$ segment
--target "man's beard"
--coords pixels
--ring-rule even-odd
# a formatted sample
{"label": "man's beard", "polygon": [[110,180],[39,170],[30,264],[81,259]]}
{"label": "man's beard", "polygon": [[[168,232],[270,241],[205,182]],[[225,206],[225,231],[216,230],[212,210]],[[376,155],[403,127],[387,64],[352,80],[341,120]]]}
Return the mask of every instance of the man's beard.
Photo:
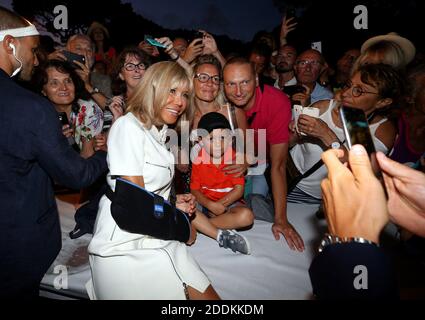
{"label": "man's beard", "polygon": [[276,66],[276,72],[280,74],[284,73],[288,73],[293,71],[293,68],[289,68],[289,66],[287,66],[282,63]]}

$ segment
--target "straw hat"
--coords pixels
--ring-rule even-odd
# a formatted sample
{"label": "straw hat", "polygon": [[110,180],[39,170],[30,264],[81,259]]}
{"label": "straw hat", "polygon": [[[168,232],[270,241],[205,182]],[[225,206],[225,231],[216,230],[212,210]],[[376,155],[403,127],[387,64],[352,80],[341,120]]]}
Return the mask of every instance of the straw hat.
{"label": "straw hat", "polygon": [[371,38],[364,42],[361,48],[361,53],[363,53],[370,47],[378,42],[383,41],[387,41],[392,42],[396,44],[400,47],[404,54],[405,62],[406,65],[411,62],[414,58],[416,53],[416,49],[411,41],[398,35],[397,33],[392,32],[385,35],[376,36]]}
{"label": "straw hat", "polygon": [[105,26],[100,23],[95,21],[90,26],[87,32],[87,35],[90,36],[91,36],[95,29],[100,29],[104,32],[105,36],[105,37],[109,38],[109,32]]}

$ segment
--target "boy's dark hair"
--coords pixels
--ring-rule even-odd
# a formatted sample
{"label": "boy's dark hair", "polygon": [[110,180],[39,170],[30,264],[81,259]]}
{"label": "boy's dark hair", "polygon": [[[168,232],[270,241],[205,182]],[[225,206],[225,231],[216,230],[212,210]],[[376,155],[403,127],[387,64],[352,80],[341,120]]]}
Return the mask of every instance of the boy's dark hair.
{"label": "boy's dark hair", "polygon": [[230,124],[226,117],[219,113],[215,112],[211,112],[206,114],[200,119],[200,120],[198,124],[198,129],[203,129],[210,133],[215,129],[231,129]]}

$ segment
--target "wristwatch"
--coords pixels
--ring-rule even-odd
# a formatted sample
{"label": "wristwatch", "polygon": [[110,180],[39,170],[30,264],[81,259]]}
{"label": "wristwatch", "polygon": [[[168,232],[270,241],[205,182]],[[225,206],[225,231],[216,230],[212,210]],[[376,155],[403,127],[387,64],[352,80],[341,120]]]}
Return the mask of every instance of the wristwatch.
{"label": "wristwatch", "polygon": [[331,148],[334,149],[340,149],[341,145],[339,141],[335,141],[331,143]]}
{"label": "wristwatch", "polygon": [[320,254],[324,249],[325,247],[332,244],[353,243],[371,244],[376,246],[377,248],[380,245],[376,243],[366,239],[359,237],[352,237],[354,238],[348,237],[340,237],[336,236],[326,233],[319,246],[318,251]]}
{"label": "wristwatch", "polygon": [[90,95],[96,94],[101,92],[100,91],[97,87],[93,87],[93,89],[90,93]]}

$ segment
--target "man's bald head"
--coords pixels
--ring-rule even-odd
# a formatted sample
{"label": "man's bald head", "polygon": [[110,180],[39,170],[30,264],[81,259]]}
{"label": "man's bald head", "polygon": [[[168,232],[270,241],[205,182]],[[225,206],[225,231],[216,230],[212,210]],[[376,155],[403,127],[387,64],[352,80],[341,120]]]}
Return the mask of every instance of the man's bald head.
{"label": "man's bald head", "polygon": [[26,27],[30,25],[31,25],[30,22],[13,12],[5,8],[0,6],[0,31],[11,29]]}

